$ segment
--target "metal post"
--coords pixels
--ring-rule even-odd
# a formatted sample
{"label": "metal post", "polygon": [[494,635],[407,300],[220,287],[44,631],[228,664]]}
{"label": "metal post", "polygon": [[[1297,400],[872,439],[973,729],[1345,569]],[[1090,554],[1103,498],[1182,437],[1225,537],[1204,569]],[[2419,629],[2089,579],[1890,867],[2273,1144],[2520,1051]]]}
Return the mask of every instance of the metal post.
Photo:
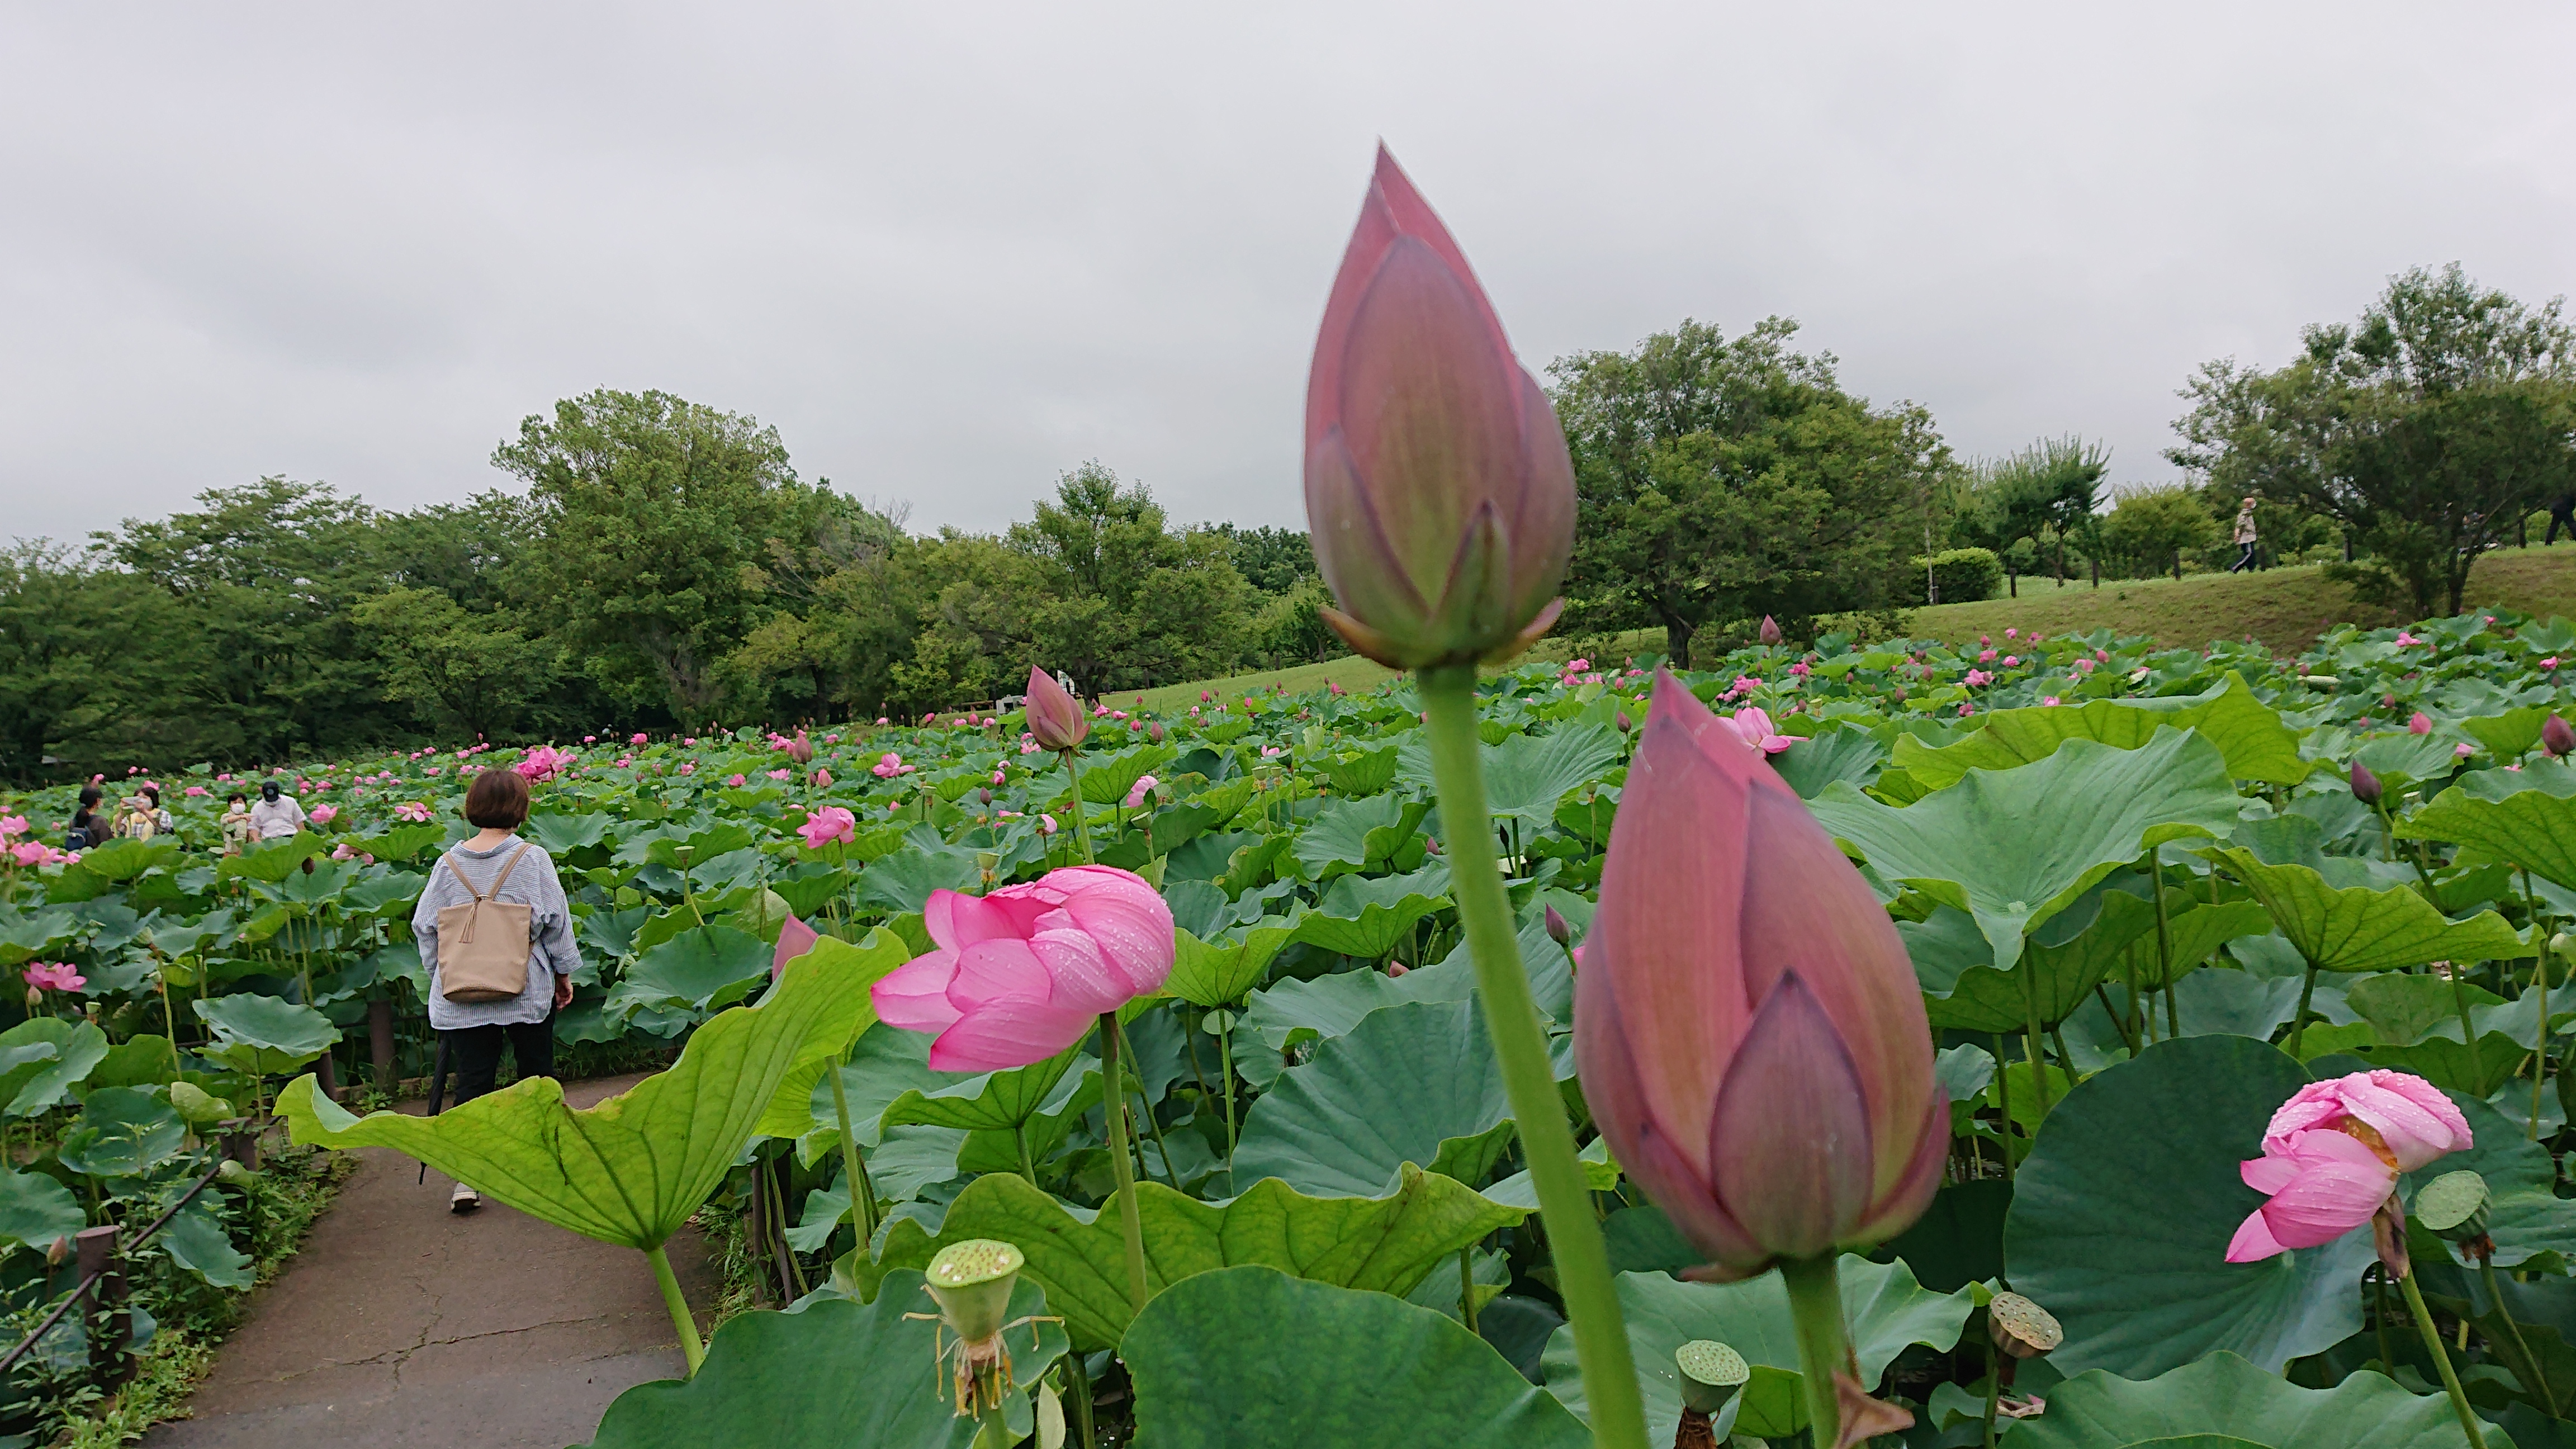
{"label": "metal post", "polygon": [[84,1229],[75,1237],[78,1271],[83,1279],[97,1277],[85,1308],[90,1312],[106,1311],[103,1338],[94,1332],[91,1338],[93,1366],[105,1361],[99,1376],[108,1384],[121,1383],[131,1377],[134,1368],[130,1347],[132,1332],[131,1315],[126,1306],[127,1285],[117,1248],[118,1228],[110,1225]]}

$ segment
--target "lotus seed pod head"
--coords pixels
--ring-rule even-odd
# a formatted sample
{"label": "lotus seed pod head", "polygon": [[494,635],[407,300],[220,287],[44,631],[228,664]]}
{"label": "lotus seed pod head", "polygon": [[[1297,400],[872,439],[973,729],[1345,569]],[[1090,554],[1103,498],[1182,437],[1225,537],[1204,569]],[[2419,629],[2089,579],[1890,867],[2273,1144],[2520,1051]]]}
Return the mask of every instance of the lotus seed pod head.
{"label": "lotus seed pod head", "polygon": [[1575,499],[1570,454],[1546,393],[1513,354],[1504,330],[1455,240],[1384,148],[1326,305],[1311,367],[1305,426],[1305,495],[1317,567],[1338,605],[1319,612],[1355,650],[1394,668],[1462,665],[1516,656],[1554,622],[1573,538]]}
{"label": "lotus seed pod head", "polygon": [[2350,769],[2350,786],[2353,796],[2365,805],[2375,805],[2382,799],[2383,787],[2378,777],[2359,761],[2355,760]]}
{"label": "lotus seed pod head", "polygon": [[1708,1340],[1696,1340],[1682,1345],[1674,1354],[1684,1406],[1703,1414],[1715,1415],[1750,1379],[1750,1367],[1738,1352],[1726,1344]]}
{"label": "lotus seed pod head", "polygon": [[1570,925],[1554,905],[1545,907],[1543,919],[1546,932],[1561,947],[1569,945],[1572,933]]}
{"label": "lotus seed pod head", "polygon": [[1997,1295],[1988,1306],[1990,1334],[1995,1345],[2011,1357],[2025,1359],[2048,1353],[2063,1343],[2063,1330],[2057,1319],[2033,1300],[2015,1293],[2005,1292]]}
{"label": "lotus seed pod head", "polygon": [[1088,734],[1090,722],[1080,705],[1052,676],[1032,666],[1028,681],[1026,708],[1027,729],[1040,746],[1047,750],[1067,751],[1079,748]]}
{"label": "lotus seed pod head", "polygon": [[2491,1199],[2489,1187],[2479,1173],[2464,1169],[2439,1175],[2416,1192],[2413,1202],[2414,1217],[2428,1229],[2448,1241],[2465,1244],[2488,1236]]}
{"label": "lotus seed pod head", "polygon": [[2576,751],[2576,729],[2572,729],[2562,717],[2552,714],[2544,722],[2541,733],[2541,741],[2548,754],[2554,758],[2562,758]]}
{"label": "lotus seed pod head", "polygon": [[925,1274],[925,1285],[950,1330],[969,1343],[983,1343],[998,1335],[1006,1321],[1009,1302],[1025,1258],[1011,1243],[987,1239],[969,1239],[951,1245],[934,1256]]}
{"label": "lotus seed pod head", "polygon": [[1763,618],[1759,630],[1759,638],[1761,643],[1767,646],[1777,646],[1784,642],[1784,634],[1772,616],[1766,614]]}

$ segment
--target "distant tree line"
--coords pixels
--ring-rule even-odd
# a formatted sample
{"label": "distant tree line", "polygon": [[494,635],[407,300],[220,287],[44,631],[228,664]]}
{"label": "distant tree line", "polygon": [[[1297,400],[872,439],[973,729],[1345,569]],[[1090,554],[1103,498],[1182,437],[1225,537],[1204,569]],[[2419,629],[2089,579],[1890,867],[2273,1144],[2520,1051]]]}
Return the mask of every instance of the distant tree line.
{"label": "distant tree line", "polygon": [[[22,541],[0,558],[0,776],[22,780],[143,763],[254,762],[360,745],[909,714],[997,698],[1040,662],[1104,693],[1326,658],[1343,651],[1316,611],[1329,601],[1302,531],[1173,523],[1145,486],[1086,462],[1004,531],[912,533],[902,507],[873,505],[799,476],[774,428],[665,394],[598,391],[526,420],[492,460],[526,487],[405,512],[380,511],[319,484],[274,479],[200,495],[196,509],[94,535],[86,546]],[[2112,486],[2107,451],[2072,435],[1982,460],[1956,457],[1920,405],[1877,406],[1843,387],[1834,355],[1796,350],[1797,323],[1775,316],[1734,337],[1691,319],[1628,350],[1560,357],[1548,371],[1576,470],[1578,519],[1563,629],[1582,648],[1617,631],[1660,628],[1677,663],[1750,639],[1765,615],[1800,636],[1828,617],[1872,616],[1893,630],[1907,607],[2018,588],[2025,577],[2129,578],[2225,566],[2240,499],[2254,496],[2263,560],[2324,560],[2366,600],[2456,612],[2472,562],[2576,489],[2576,337],[2556,300],[2535,308],[2470,282],[2457,266],[2402,274],[2352,323],[2308,327],[2300,356],[2274,371],[2209,362],[2183,388],[2177,484]]]}

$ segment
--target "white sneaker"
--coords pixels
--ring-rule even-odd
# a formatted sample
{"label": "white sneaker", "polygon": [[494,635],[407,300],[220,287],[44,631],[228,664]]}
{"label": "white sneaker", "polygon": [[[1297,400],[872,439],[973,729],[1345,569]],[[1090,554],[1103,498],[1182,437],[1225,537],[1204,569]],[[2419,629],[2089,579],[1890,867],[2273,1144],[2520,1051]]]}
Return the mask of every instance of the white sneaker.
{"label": "white sneaker", "polygon": [[459,1214],[469,1213],[479,1208],[480,1199],[476,1191],[460,1181],[455,1186],[451,1195],[450,1206],[451,1212]]}

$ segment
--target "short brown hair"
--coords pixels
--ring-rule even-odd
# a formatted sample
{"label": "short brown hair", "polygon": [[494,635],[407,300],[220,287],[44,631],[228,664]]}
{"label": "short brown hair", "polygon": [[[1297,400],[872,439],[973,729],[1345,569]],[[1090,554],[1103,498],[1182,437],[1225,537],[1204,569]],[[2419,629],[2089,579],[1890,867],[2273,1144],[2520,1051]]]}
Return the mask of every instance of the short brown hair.
{"label": "short brown hair", "polygon": [[467,792],[463,813],[470,823],[480,828],[514,830],[524,823],[529,812],[530,792],[527,781],[510,769],[486,769],[477,774]]}

